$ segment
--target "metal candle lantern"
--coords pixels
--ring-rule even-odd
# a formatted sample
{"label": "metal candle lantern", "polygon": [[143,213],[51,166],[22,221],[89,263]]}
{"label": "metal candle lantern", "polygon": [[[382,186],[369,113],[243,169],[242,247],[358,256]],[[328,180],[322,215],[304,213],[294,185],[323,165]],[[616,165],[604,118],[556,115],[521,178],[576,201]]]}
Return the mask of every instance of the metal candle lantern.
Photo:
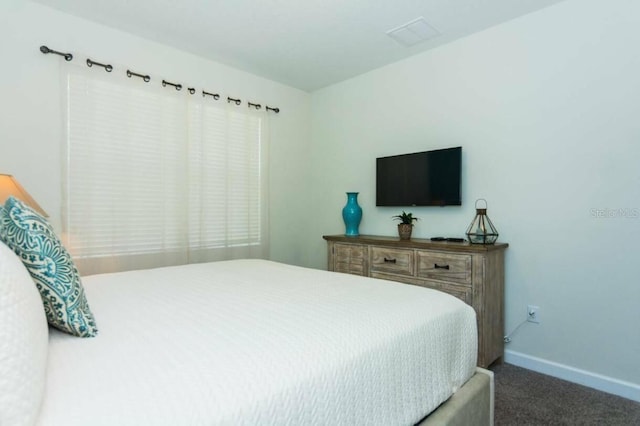
{"label": "metal candle lantern", "polygon": [[[487,211],[487,203],[485,199],[478,199],[475,204],[476,210],[476,215],[468,228],[466,233],[468,237],[469,242],[473,244],[495,244],[499,234],[486,213]],[[478,204],[480,201],[484,201],[484,208],[478,208]]]}

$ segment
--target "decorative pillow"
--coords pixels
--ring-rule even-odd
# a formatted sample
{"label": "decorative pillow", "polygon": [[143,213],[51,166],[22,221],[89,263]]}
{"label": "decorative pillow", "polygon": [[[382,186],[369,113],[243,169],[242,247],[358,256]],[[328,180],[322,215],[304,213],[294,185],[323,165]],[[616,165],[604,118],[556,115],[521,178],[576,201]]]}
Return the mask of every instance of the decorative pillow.
{"label": "decorative pillow", "polygon": [[7,246],[0,242],[0,425],[27,425],[34,424],[37,418],[42,400],[45,385],[48,343],[48,327],[40,297],[29,274],[20,260]]}
{"label": "decorative pillow", "polygon": [[34,280],[41,296],[48,323],[65,332],[82,337],[91,337],[97,334],[95,320],[87,302],[79,274],[68,252],[63,246],[49,223],[42,216],[19,200],[9,196],[3,209],[0,205],[0,239],[19,256]]}

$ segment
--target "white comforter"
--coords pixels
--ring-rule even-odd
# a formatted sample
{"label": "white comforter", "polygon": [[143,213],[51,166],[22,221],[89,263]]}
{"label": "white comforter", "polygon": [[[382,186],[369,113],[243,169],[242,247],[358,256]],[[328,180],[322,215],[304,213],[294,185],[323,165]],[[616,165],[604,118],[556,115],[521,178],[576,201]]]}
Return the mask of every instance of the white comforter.
{"label": "white comforter", "polygon": [[475,313],[469,306],[444,293],[419,287],[256,260],[241,260],[91,276],[82,279],[100,330],[97,338],[81,339],[51,330],[46,390],[39,425],[358,425],[412,425],[454,393],[474,373],[477,346]]}

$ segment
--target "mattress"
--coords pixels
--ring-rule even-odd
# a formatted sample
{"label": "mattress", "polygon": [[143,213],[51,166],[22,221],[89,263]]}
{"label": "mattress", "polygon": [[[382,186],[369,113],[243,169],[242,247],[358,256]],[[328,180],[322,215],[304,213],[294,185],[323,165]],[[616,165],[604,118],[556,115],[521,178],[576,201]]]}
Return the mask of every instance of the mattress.
{"label": "mattress", "polygon": [[83,339],[50,330],[46,390],[38,425],[346,425],[413,425],[442,403],[475,373],[477,346],[476,321],[473,309],[451,296],[435,290],[369,278],[296,267],[263,260],[235,260],[83,277],[83,283],[100,331],[98,337]]}

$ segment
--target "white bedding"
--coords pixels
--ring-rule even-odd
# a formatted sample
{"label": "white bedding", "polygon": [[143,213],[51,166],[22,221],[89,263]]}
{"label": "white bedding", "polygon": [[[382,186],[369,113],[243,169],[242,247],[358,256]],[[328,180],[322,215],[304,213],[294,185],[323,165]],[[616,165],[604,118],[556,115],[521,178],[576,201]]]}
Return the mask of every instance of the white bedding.
{"label": "white bedding", "polygon": [[457,390],[475,372],[477,344],[474,309],[447,294],[419,287],[256,260],[240,260],[83,277],[87,297],[100,331],[96,338],[82,339],[51,330],[45,395],[38,425],[342,425],[410,425],[417,422]]}

